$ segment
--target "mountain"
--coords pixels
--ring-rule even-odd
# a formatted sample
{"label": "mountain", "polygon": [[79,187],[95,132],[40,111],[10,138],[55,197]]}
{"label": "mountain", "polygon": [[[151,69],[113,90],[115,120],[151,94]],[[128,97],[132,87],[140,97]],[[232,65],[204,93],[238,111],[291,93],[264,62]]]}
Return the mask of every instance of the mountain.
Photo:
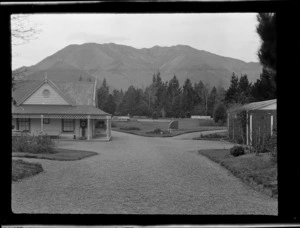
{"label": "mountain", "polygon": [[243,74],[247,74],[250,82],[258,79],[263,67],[258,63],[252,62],[247,63],[240,60],[221,56],[202,50],[198,50],[189,46],[183,45],[179,45],[168,47],[155,46],[151,48],[146,48],[138,49],[128,46],[111,43],[106,44],[86,43],[79,45],[70,45],[30,67],[23,67],[26,71],[26,77],[30,79],[43,79],[46,71],[49,79],[64,81],[77,81],[81,76],[84,81],[90,78],[94,81],[96,77],[101,82],[105,77],[111,88],[119,88],[126,89],[131,85],[142,87],[148,86],[152,81],[153,74],[160,70],[161,76],[163,81],[170,80],[175,73],[181,85],[183,84],[186,78],[190,78],[192,82],[199,82],[200,80],[213,86],[224,86],[226,89],[230,83],[230,79],[233,72],[238,75]]}

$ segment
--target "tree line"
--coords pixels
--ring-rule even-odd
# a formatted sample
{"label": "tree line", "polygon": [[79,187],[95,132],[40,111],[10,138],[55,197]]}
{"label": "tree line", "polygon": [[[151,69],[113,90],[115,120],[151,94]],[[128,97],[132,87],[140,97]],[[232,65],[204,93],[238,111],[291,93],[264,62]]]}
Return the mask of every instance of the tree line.
{"label": "tree line", "polygon": [[163,82],[159,71],[153,75],[151,84],[144,89],[131,86],[125,91],[116,89],[109,93],[109,87],[105,78],[97,92],[98,107],[104,111],[114,115],[122,115],[177,118],[188,117],[192,115],[201,115],[210,116],[215,118],[219,114],[224,121],[226,110],[229,106],[236,103],[243,104],[258,101],[272,99],[276,98],[276,84],[274,80],[274,73],[268,69],[264,68],[258,80],[254,84],[250,83],[246,74],[239,77],[234,73],[232,75],[229,88],[226,90],[222,87],[212,87],[207,83],[200,81],[193,84],[188,77],[181,87],[176,75],[169,81]]}

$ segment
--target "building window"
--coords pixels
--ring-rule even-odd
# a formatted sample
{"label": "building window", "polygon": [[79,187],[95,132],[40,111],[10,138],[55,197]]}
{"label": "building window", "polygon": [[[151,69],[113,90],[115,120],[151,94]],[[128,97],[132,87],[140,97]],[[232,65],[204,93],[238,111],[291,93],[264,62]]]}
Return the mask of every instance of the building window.
{"label": "building window", "polygon": [[74,132],[75,124],[75,120],[73,119],[63,119],[62,122],[62,131],[65,132]]}
{"label": "building window", "polygon": [[17,130],[19,130],[29,132],[30,130],[30,119],[28,118],[20,118],[22,119],[17,119]]}
{"label": "building window", "polygon": [[50,95],[50,91],[47,89],[46,88],[43,92],[43,96],[46,98],[48,98]]}
{"label": "building window", "polygon": [[43,120],[43,124],[50,124],[50,118],[44,118]]}

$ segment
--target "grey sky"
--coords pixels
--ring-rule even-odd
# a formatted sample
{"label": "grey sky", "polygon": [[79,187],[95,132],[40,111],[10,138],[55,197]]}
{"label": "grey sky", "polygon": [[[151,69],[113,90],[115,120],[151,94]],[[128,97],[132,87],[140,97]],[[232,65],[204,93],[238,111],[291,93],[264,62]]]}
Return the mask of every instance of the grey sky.
{"label": "grey sky", "polygon": [[188,45],[200,50],[205,50],[220,55],[240,59],[247,62],[254,61],[258,61],[256,54],[260,43],[259,38],[255,30],[257,24],[256,13],[234,13],[188,14],[185,13],[181,14],[36,14],[30,16],[30,21],[38,26],[42,31],[37,35],[35,39],[26,44],[13,46],[13,69],[22,66],[28,66],[33,65],[50,55],[51,55],[70,44],[80,44],[88,42],[101,43],[114,43],[128,45],[137,48],[149,48],[156,45],[161,46],[171,46],[179,44]]}

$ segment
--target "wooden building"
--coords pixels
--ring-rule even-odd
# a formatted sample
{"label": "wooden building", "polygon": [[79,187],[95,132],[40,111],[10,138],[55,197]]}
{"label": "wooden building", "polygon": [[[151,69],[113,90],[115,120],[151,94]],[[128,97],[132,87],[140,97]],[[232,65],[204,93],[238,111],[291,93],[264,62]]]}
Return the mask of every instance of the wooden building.
{"label": "wooden building", "polygon": [[[273,130],[277,125],[277,99],[270,100],[250,103],[233,110],[228,111],[228,128],[229,138],[237,141],[240,143],[242,142],[248,145],[252,145],[252,143],[255,139],[262,138],[266,137],[273,134]],[[236,112],[238,110],[244,110],[246,117],[245,125],[241,126],[238,122]]]}
{"label": "wooden building", "polygon": [[97,108],[96,82],[62,82],[49,80],[46,75],[44,80],[40,81],[36,80],[22,81],[18,81],[12,94],[15,102],[12,106],[12,115],[13,135],[19,132],[26,132],[33,135],[44,134],[52,136],[57,136],[61,138],[77,139],[79,138],[88,140],[93,139],[108,141],[111,139],[111,115]]}

